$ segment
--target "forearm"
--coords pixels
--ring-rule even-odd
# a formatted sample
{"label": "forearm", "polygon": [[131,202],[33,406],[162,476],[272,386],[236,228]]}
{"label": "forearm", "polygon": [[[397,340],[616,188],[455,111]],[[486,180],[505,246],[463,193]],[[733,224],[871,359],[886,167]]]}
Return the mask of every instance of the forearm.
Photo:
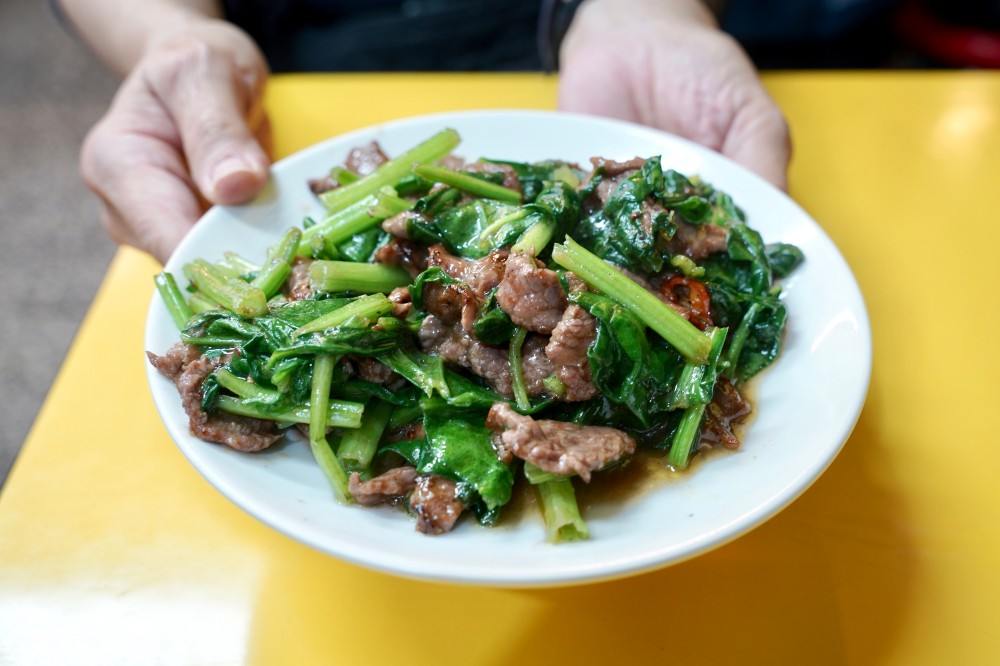
{"label": "forearm", "polygon": [[220,25],[211,20],[223,18],[221,3],[216,0],[131,0],[125,3],[118,0],[55,0],[70,23],[83,41],[109,68],[120,76],[127,74],[150,47],[175,35],[190,34],[194,32],[213,32],[212,25]]}

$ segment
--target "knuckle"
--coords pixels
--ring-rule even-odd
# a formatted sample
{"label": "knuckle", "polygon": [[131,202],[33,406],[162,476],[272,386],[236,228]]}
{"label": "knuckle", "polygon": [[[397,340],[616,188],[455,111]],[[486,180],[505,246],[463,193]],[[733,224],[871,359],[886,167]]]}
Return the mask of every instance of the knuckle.
{"label": "knuckle", "polygon": [[142,64],[150,80],[166,90],[173,90],[177,88],[184,76],[205,71],[220,54],[208,43],[197,41],[185,41],[169,43],[151,53]]}

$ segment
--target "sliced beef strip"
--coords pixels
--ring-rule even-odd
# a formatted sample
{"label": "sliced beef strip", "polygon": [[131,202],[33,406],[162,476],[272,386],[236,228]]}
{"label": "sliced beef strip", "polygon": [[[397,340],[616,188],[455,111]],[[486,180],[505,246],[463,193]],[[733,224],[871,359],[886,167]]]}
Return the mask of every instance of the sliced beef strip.
{"label": "sliced beef strip", "polygon": [[345,162],[345,167],[359,175],[364,176],[370,174],[389,159],[375,140],[370,143],[356,147],[351,150]]}
{"label": "sliced beef strip", "polygon": [[405,319],[412,307],[412,298],[408,286],[395,288],[389,295],[389,299],[393,304],[392,315],[401,319]]}
{"label": "sliced beef strip", "polygon": [[[506,397],[513,397],[512,378],[509,360],[509,349],[491,346],[481,342],[457,324],[448,325],[435,315],[429,315],[422,324],[417,336],[424,351],[439,356],[447,363],[464,368],[484,379],[493,390]],[[556,373],[556,368],[544,352],[549,338],[539,335],[529,335],[522,348],[522,365],[527,393],[531,397],[537,397],[549,392],[543,382],[546,378]]]}
{"label": "sliced beef strip", "polygon": [[495,446],[508,450],[515,456],[534,464],[543,470],[566,476],[577,473],[584,482],[589,482],[592,472],[635,452],[636,443],[632,438],[617,429],[600,426],[583,426],[573,423],[549,420],[536,420],[518,413],[505,403],[495,403],[488,414],[486,425],[497,432]]}
{"label": "sliced beef strip", "polygon": [[554,366],[556,376],[561,380],[565,388],[563,399],[570,402],[588,400],[597,396],[598,390],[592,381],[587,351],[596,338],[596,320],[584,309],[574,304],[570,304],[563,313],[545,348],[545,353]]}
{"label": "sliced beef strip", "polygon": [[284,292],[287,298],[293,301],[302,300],[306,300],[313,297],[314,293],[309,276],[309,270],[312,260],[300,257],[297,257],[294,261],[290,275],[285,285]]}
{"label": "sliced beef strip", "polygon": [[372,357],[351,355],[349,359],[356,375],[360,380],[381,385],[389,385],[394,383],[399,377],[392,369],[380,361]]}
{"label": "sliced beef strip", "polygon": [[496,292],[496,301],[500,308],[510,316],[513,323],[530,331],[546,334],[550,334],[558,323],[567,305],[566,294],[555,271],[539,265],[530,255],[522,253],[513,253],[507,260],[503,278],[500,282]]}
{"label": "sliced beef strip", "polygon": [[423,216],[416,212],[407,210],[397,214],[384,220],[381,225],[382,229],[396,238],[405,239],[409,240],[408,231],[408,226],[411,221],[423,221]]}
{"label": "sliced beef strip", "polygon": [[451,530],[454,526],[464,508],[464,504],[456,497],[457,485],[449,479],[431,474],[419,476],[409,500],[410,509],[417,519],[416,529],[424,534],[438,535]]}
{"label": "sliced beef strip", "polygon": [[682,254],[696,261],[703,261],[712,254],[726,251],[728,242],[728,229],[711,223],[693,225],[688,223],[676,216],[675,220],[677,231],[667,244],[668,251],[672,254]]}
{"label": "sliced beef strip", "polygon": [[431,282],[425,284],[423,288],[423,306],[426,311],[438,317],[448,325],[459,323],[466,332],[471,331],[477,315],[484,302],[469,286],[463,283],[444,284]]}
{"label": "sliced beef strip", "polygon": [[387,442],[396,442],[417,439],[424,439],[426,435],[423,422],[419,420],[404,424],[394,429],[385,431],[383,435],[382,441]]}
{"label": "sliced beef strip", "polygon": [[175,383],[186,366],[201,356],[201,350],[195,346],[177,342],[170,347],[161,357],[148,351],[147,356],[152,365],[163,375]]}
{"label": "sliced beef strip", "polygon": [[638,156],[626,161],[619,161],[598,156],[599,157],[591,157],[590,161],[595,171],[603,166],[603,172],[606,177],[614,177],[622,175],[629,176],[635,171],[640,169],[647,160]]}
{"label": "sliced beef strip", "polygon": [[369,506],[392,503],[405,497],[413,491],[417,482],[417,473],[415,468],[411,466],[404,466],[391,469],[378,476],[368,480],[362,480],[358,472],[352,472],[349,479],[348,489],[350,494],[360,505]]}
{"label": "sliced beef strip", "polygon": [[246,417],[220,413],[204,419],[205,413],[199,410],[198,415],[190,415],[192,434],[205,441],[223,444],[240,452],[256,452],[266,449],[283,436],[278,430],[274,422]]}
{"label": "sliced beef strip", "polygon": [[443,245],[438,244],[428,247],[427,267],[439,266],[448,276],[467,284],[477,296],[484,299],[489,292],[499,285],[504,276],[508,254],[507,250],[497,250],[480,259],[470,261],[450,254]]}
{"label": "sliced beef strip", "polygon": [[514,168],[509,165],[484,162],[473,162],[465,166],[465,171],[469,172],[485,174],[503,174],[503,179],[501,184],[507,188],[523,194],[520,180]]}
{"label": "sliced beef strip", "polygon": [[513,396],[508,350],[484,344],[466,332],[458,325],[448,325],[435,315],[428,315],[422,323],[418,333],[418,339],[424,351],[440,356],[445,362],[465,368],[487,381],[491,388],[507,398]]}
{"label": "sliced beef strip", "polygon": [[374,256],[376,261],[385,265],[400,267],[407,271],[413,279],[427,268],[427,251],[420,245],[411,241],[394,237],[386,244],[376,250]]}
{"label": "sliced beef strip", "polygon": [[206,377],[226,361],[225,357],[208,358],[195,348],[181,349],[189,346],[177,342],[163,357],[147,352],[150,362],[162,373],[173,381],[181,397],[183,409],[189,418],[189,427],[193,435],[205,441],[223,444],[238,451],[249,452],[260,451],[270,446],[282,436],[275,423],[270,421],[220,413],[210,416],[201,409],[202,385]]}
{"label": "sliced beef strip", "polygon": [[448,275],[460,282],[449,284],[429,283],[424,286],[423,295],[424,308],[429,312],[439,317],[447,324],[461,322],[463,329],[469,333],[481,308],[485,302],[487,293],[493,289],[503,277],[506,252],[494,252],[478,260],[471,261],[451,255],[442,245],[433,245],[428,250],[428,267],[438,266]]}
{"label": "sliced beef strip", "polygon": [[589,214],[601,209],[607,204],[611,196],[618,188],[619,184],[641,168],[645,160],[637,157],[627,161],[621,162],[593,156],[590,160],[594,168],[584,183],[583,187],[589,186],[593,178],[597,175],[599,168],[603,167],[601,179],[594,191],[593,195],[584,202],[584,213]]}
{"label": "sliced beef strip", "polygon": [[576,304],[569,304],[552,333],[545,350],[547,356],[555,365],[570,365],[579,366],[588,364],[587,353],[596,336],[596,319],[585,310]]}
{"label": "sliced beef strip", "polygon": [[623,174],[616,176],[603,178],[598,184],[594,191],[594,196],[597,200],[597,205],[588,201],[588,210],[592,208],[597,209],[603,209],[607,204],[609,200],[616,190],[621,182],[628,178],[628,174]]}
{"label": "sliced beef strip", "polygon": [[308,185],[313,194],[318,195],[331,190],[335,189],[340,186],[339,181],[328,175],[322,177],[308,180]]}
{"label": "sliced beef strip", "polygon": [[548,341],[547,336],[531,334],[527,336],[522,346],[521,365],[527,394],[531,397],[538,397],[548,392],[544,384],[544,380],[556,373],[556,368],[545,352]]}
{"label": "sliced beef strip", "polygon": [[[377,142],[372,142],[366,145],[354,148],[349,154],[345,164],[346,168],[360,175],[367,175],[389,159],[381,149]],[[341,183],[330,175],[317,178],[310,179],[308,183],[310,190],[316,195],[341,187]]]}
{"label": "sliced beef strip", "polygon": [[[660,203],[651,199],[647,199],[641,203],[641,218],[643,231],[648,235],[652,236],[654,232],[654,222],[659,215],[668,214],[667,209],[663,207]],[[674,217],[677,218],[676,214]]]}
{"label": "sliced beef strip", "polygon": [[464,157],[452,153],[440,159],[437,163],[439,165],[454,171],[460,171],[464,169],[466,164]]}
{"label": "sliced beef strip", "polygon": [[710,447],[720,443],[727,448],[734,449],[740,447],[740,441],[733,431],[733,425],[741,422],[746,419],[752,410],[750,403],[727,378],[720,378],[716,385],[712,401],[706,408],[699,447]]}

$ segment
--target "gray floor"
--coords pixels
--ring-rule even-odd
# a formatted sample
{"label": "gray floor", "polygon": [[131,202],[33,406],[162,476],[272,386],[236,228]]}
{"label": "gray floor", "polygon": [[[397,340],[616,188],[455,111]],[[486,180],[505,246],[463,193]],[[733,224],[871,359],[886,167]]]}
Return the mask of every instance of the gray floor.
{"label": "gray floor", "polygon": [[44,0],[0,0],[0,231],[0,414],[0,485],[27,434],[116,248],[99,228],[97,204],[78,177],[77,162],[79,146],[89,127],[104,113],[117,84],[57,23]]}

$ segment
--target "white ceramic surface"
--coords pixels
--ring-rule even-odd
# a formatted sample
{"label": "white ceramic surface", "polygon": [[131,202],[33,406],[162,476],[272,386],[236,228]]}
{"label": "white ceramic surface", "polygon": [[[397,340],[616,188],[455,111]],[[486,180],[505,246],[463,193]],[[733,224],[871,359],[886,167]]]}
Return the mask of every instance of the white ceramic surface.
{"label": "white ceramic surface", "polygon": [[[863,406],[870,376],[871,338],[862,295],[844,259],[822,229],[794,202],[760,178],[711,151],[684,140],[643,127],[605,119],[536,111],[495,111],[426,116],[376,126],[334,138],[276,163],[271,182],[261,197],[247,206],[210,209],[165,266],[179,277],[182,264],[200,256],[213,261],[230,249],[257,260],[282,231],[321,210],[305,183],[341,162],[350,148],[375,138],[394,156],[445,127],[456,128],[464,140],[456,152],[470,159],[484,157],[528,161],[557,158],[583,162],[595,155],[621,159],[662,154],[664,167],[699,176],[732,195],[767,242],[786,241],[802,248],[807,260],[783,285],[789,320],[783,356],[756,381],[756,413],[739,451],[709,458],[680,480],[659,484],[619,506],[601,506],[587,515],[591,540],[555,546],[546,542],[541,519],[528,515],[510,524],[486,529],[467,519],[451,534],[431,538],[414,532],[413,520],[400,510],[338,506],[304,442],[294,440],[262,454],[242,454],[193,438],[174,387],[150,366],[147,371],[154,400],[169,433],[196,469],[226,497],[271,527],[326,553],[370,568],[418,579],[501,586],[557,586],[626,576],[684,560],[728,542],[769,519],[800,495],[830,464],[849,435]],[[148,315],[145,349],[162,354],[177,338],[176,329],[155,294]]]}

